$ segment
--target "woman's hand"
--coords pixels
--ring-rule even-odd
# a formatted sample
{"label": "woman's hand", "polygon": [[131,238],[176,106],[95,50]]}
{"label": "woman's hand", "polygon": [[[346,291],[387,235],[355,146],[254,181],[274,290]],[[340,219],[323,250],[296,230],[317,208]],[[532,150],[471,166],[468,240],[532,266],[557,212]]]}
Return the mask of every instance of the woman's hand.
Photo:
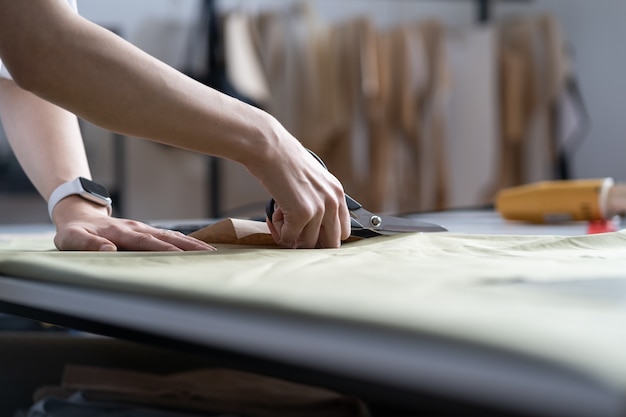
{"label": "woman's hand", "polygon": [[[268,150],[265,154],[271,162],[265,162],[260,171],[253,172],[274,198],[276,205],[271,221],[267,222],[274,239],[281,246],[291,248],[335,248],[341,246],[341,242],[350,236],[350,219],[343,188],[339,180],[330,173],[296,140],[282,128],[285,139],[280,146]],[[258,157],[255,163],[263,161],[263,157]]]}
{"label": "woman's hand", "polygon": [[103,251],[116,251],[120,250],[139,251],[183,251],[216,250],[211,245],[176,231],[158,229],[137,221],[119,218],[109,217],[105,208],[94,204],[77,196],[71,196],[59,201],[53,213],[53,217],[57,232],[54,241],[56,247],[60,250]]}

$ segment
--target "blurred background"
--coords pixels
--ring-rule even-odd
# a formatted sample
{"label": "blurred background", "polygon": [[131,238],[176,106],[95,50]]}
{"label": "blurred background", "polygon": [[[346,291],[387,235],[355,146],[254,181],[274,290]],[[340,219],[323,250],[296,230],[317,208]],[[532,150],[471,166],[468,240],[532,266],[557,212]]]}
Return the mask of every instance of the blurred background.
{"label": "blurred background", "polygon": [[[350,194],[373,210],[402,213],[489,206],[496,191],[508,186],[545,179],[614,177],[616,181],[626,180],[626,140],[626,53],[621,43],[626,39],[626,1],[617,0],[248,0],[78,0],[81,15],[113,31],[153,55],[197,79],[274,114],[304,144],[320,155]],[[130,137],[124,137],[81,122],[94,179],[106,185],[114,195],[116,215],[143,220],[262,216],[267,194],[241,166]],[[48,222],[46,207],[20,169],[0,131],[0,223]]]}

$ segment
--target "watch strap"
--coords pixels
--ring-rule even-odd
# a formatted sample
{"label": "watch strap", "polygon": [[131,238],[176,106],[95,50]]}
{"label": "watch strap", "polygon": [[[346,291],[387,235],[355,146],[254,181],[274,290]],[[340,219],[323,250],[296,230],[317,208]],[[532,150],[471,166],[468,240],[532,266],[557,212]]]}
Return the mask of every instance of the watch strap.
{"label": "watch strap", "polygon": [[78,195],[85,199],[100,205],[107,207],[109,217],[112,212],[112,201],[105,189],[102,185],[97,184],[98,187],[105,191],[106,195],[102,195],[91,192],[84,187],[82,181],[94,183],[82,177],[78,177],[73,180],[64,183],[57,187],[52,193],[48,201],[48,213],[51,219],[54,208],[60,201],[69,196],[74,195]]}

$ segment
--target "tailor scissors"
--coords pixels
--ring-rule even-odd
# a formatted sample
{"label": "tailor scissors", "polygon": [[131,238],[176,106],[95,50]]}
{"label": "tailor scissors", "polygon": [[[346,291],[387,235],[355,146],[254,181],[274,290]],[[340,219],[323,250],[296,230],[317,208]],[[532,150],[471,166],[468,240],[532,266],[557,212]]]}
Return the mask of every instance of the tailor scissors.
{"label": "tailor scissors", "polygon": [[[383,235],[390,235],[402,233],[431,232],[445,232],[447,229],[437,224],[393,216],[372,213],[367,210],[358,202],[345,193],[346,202],[351,218],[351,236],[361,237],[365,238]],[[273,198],[266,204],[266,214],[270,223],[275,209],[275,202]],[[309,151],[325,169],[328,169],[320,157],[310,150]]]}

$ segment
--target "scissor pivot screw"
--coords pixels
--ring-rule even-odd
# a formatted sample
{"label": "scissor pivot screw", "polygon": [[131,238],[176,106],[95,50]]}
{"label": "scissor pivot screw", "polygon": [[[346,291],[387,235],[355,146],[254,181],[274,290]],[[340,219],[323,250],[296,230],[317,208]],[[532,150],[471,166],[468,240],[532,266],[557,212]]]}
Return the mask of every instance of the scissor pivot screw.
{"label": "scissor pivot screw", "polygon": [[382,221],[381,217],[375,215],[370,218],[370,224],[374,227],[379,227],[382,225]]}

